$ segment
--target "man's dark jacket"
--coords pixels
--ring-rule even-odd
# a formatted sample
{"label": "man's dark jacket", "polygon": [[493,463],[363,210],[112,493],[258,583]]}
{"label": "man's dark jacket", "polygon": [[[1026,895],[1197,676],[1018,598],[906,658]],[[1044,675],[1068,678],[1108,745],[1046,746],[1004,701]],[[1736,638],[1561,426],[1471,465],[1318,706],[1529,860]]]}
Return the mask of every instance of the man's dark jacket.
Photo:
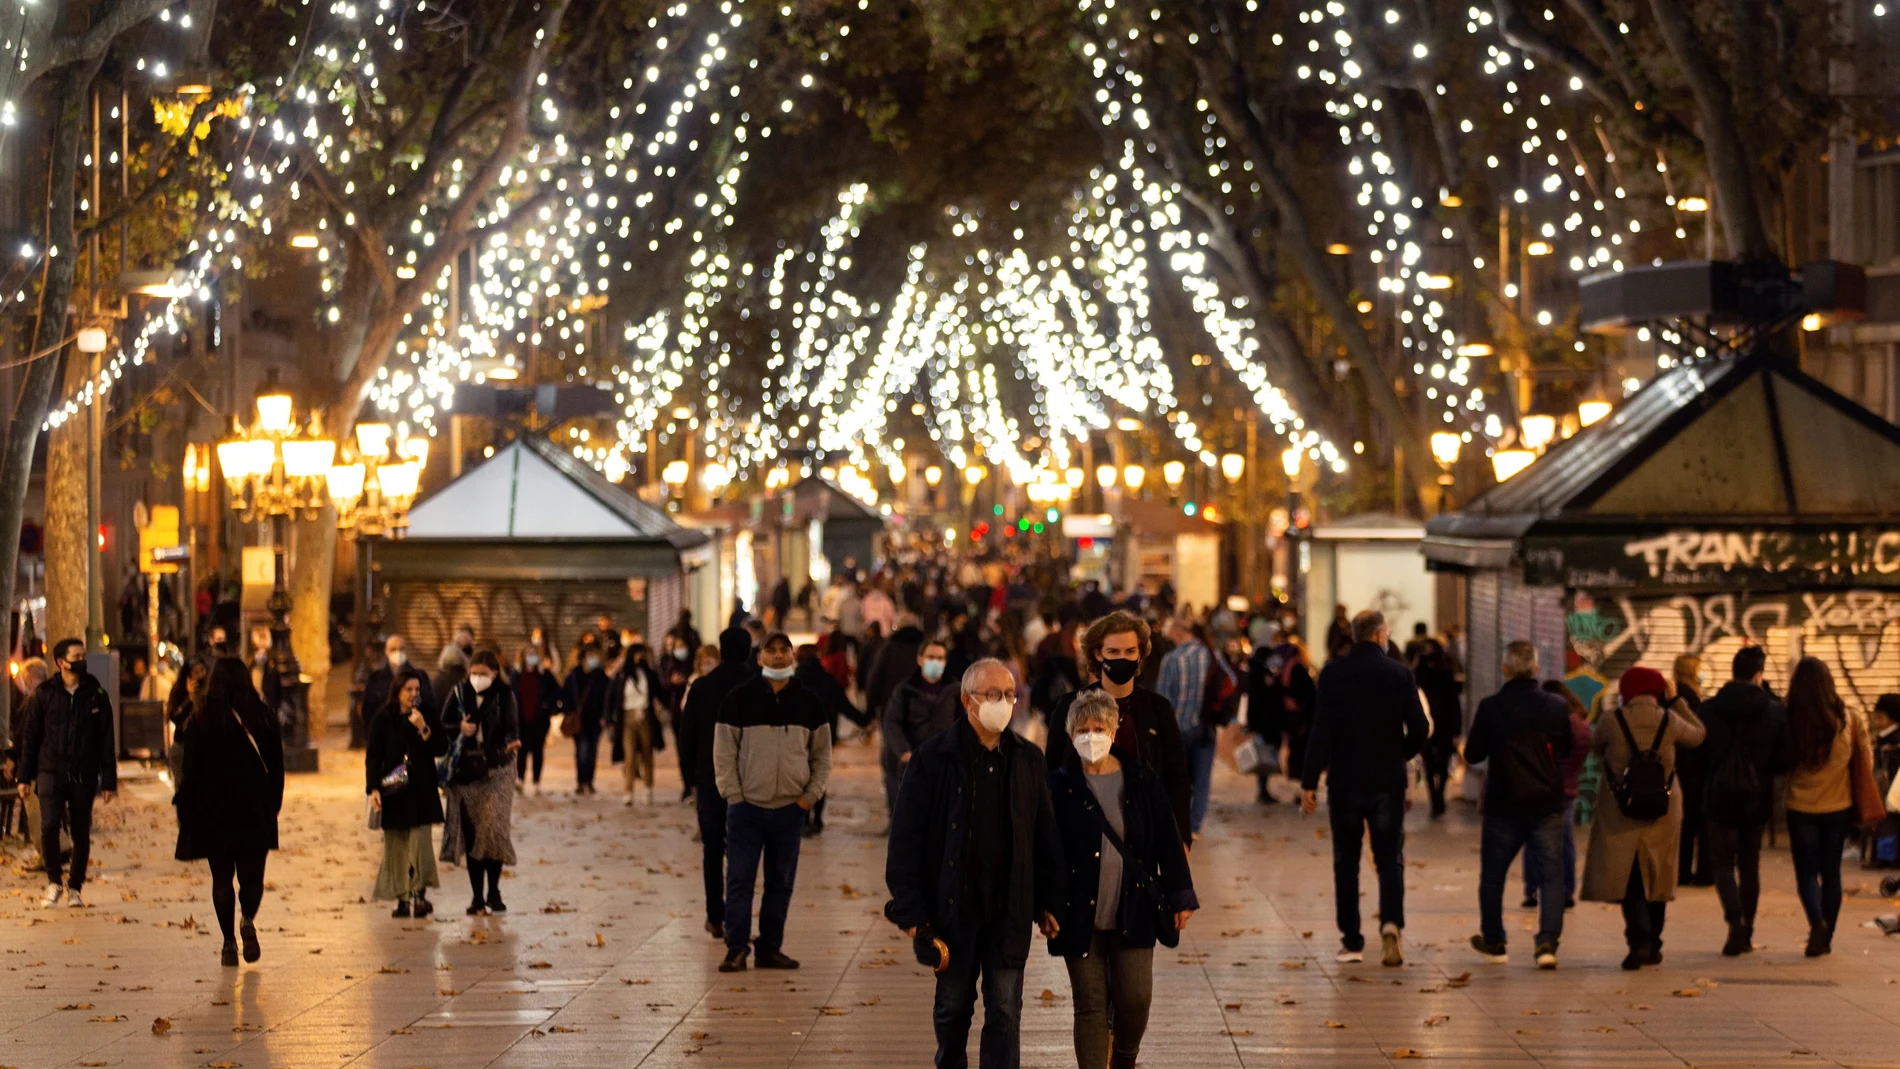
{"label": "man's dark jacket", "polygon": [[1734,679],[1701,704],[1698,714],[1708,732],[1699,749],[1709,776],[1716,775],[1736,747],[1744,747],[1754,761],[1762,792],[1754,813],[1719,812],[1710,798],[1706,819],[1727,824],[1752,824],[1764,822],[1773,812],[1774,778],[1792,771],[1796,763],[1789,716],[1784,706],[1761,686]]}
{"label": "man's dark jacket", "polygon": [[[1523,735],[1540,735],[1553,753],[1553,767],[1561,768],[1561,758],[1570,753],[1575,743],[1566,703],[1560,696],[1543,690],[1535,678],[1515,678],[1505,682],[1497,693],[1480,700],[1465,742],[1464,757],[1468,765],[1482,762],[1503,749],[1511,740]],[[1539,813],[1513,812],[1502,797],[1504,786],[1499,777],[1487,775],[1485,785],[1485,813],[1502,816],[1523,817],[1543,817],[1555,810]]]}
{"label": "man's dark jacket", "polygon": [[[1049,944],[1050,953],[1063,957],[1088,953],[1094,931],[1102,852],[1114,849],[1101,831],[1100,805],[1089,785],[1078,754],[1072,752],[1067,764],[1051,773],[1050,788],[1059,831],[1065,848],[1068,883],[1071,890],[1069,911],[1060,917],[1060,932]],[[1171,914],[1199,908],[1185,849],[1157,774],[1124,750],[1116,755],[1122,768],[1122,841],[1131,853],[1147,863],[1149,881],[1161,891]],[[1156,942],[1156,917],[1149,898],[1135,887],[1135,864],[1123,862],[1118,927],[1122,948],[1152,948]]]}
{"label": "man's dark jacket", "polygon": [[[968,769],[963,757],[962,736],[973,731],[966,720],[917,746],[907,767],[892,816],[885,879],[893,900],[886,915],[903,930],[927,924],[951,947],[952,955],[972,952],[975,933],[967,929],[958,896],[966,886],[960,868],[968,835]],[[999,740],[1005,765],[1012,850],[1000,951],[1003,967],[1020,968],[1027,962],[1032,927],[1043,912],[1067,919],[1069,892],[1063,851],[1049,793],[1047,772],[1035,746],[1006,729]]]}
{"label": "man's dark jacket", "polygon": [[719,709],[732,691],[757,675],[749,663],[752,653],[750,635],[742,628],[729,628],[720,635],[721,663],[691,684],[675,730],[682,773],[695,790],[716,791],[713,757],[714,738]]}
{"label": "man's dark jacket", "polygon": [[914,625],[906,625],[895,630],[880,646],[864,687],[867,710],[882,712],[901,683],[917,670],[917,659],[925,637],[923,631]]}
{"label": "man's dark jacket", "polygon": [[1334,792],[1404,792],[1408,787],[1407,761],[1421,752],[1431,729],[1420,700],[1412,670],[1374,643],[1358,642],[1342,657],[1335,657],[1322,668],[1316,687],[1315,721],[1302,770],[1302,788],[1316,790],[1321,773],[1327,773],[1328,787]]}
{"label": "man's dark jacket", "polygon": [[914,669],[912,675],[899,686],[882,711],[882,725],[885,753],[895,761],[954,724],[961,714],[959,686],[954,681],[941,681],[934,690],[924,680],[921,669]]}
{"label": "man's dark jacket", "polygon": [[57,671],[33,693],[24,716],[17,782],[34,783],[42,777],[53,777],[59,784],[76,784],[86,791],[116,790],[116,753],[112,708],[103,686],[90,674],[81,675],[77,688],[70,694]]}
{"label": "man's dark jacket", "polygon": [[[1184,841],[1191,841],[1190,801],[1193,786],[1173,708],[1168,699],[1138,683],[1127,700],[1119,702],[1122,717],[1131,719],[1135,741],[1134,756],[1157,773],[1176,820],[1177,828]],[[1063,767],[1075,752],[1066,727],[1067,716],[1078,690],[1058,699],[1049,719],[1047,762],[1051,771]],[[1097,689],[1099,684],[1084,689]]]}

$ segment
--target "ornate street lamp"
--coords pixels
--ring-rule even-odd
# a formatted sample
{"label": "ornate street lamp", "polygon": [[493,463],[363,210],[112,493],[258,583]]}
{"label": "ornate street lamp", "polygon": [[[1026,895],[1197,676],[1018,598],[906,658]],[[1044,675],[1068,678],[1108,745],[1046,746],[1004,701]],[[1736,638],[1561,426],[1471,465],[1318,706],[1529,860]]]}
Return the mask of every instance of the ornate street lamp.
{"label": "ornate street lamp", "polygon": [[1461,452],[1462,438],[1459,433],[1448,431],[1439,431],[1430,435],[1430,448],[1435,460],[1441,468],[1441,473],[1438,477],[1439,493],[1439,509],[1441,513],[1447,510],[1449,497],[1454,478],[1451,470],[1456,463]]}
{"label": "ornate street lamp", "polygon": [[343,463],[331,464],[323,475],[328,496],[336,511],[338,531],[355,531],[357,550],[358,598],[353,635],[355,666],[352,676],[352,688],[361,688],[369,671],[367,648],[372,634],[380,634],[381,606],[375,577],[374,548],[384,536],[400,536],[408,526],[408,512],[417,493],[429,450],[429,440],[422,436],[397,435],[386,422],[359,422],[355,429],[354,456],[346,455]]}
{"label": "ornate street lamp", "polygon": [[294,419],[291,395],[274,389],[256,398],[257,419],[248,431],[234,420],[233,436],[217,444],[218,459],[230,492],[231,505],[245,522],[268,518],[272,528],[273,588],[266,607],[271,616],[269,660],[263,687],[265,702],[275,710],[285,733],[285,769],[314,772],[317,756],[310,742],[307,686],[290,642],[289,614],[293,605],[287,588],[286,553],[289,520],[294,514],[313,520],[327,501],[327,477],[336,454],[336,442],[322,436],[318,417],[313,414],[303,428]]}

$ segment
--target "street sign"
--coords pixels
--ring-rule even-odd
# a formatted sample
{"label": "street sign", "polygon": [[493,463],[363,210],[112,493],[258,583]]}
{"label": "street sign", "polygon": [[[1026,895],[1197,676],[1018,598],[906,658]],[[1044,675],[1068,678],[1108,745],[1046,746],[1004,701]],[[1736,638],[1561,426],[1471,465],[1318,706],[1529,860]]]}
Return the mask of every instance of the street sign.
{"label": "street sign", "polygon": [[[135,510],[135,520],[142,518],[147,521],[138,525],[140,571],[149,574],[169,574],[178,572],[178,561],[185,559],[183,548],[180,544],[180,516],[178,506],[158,505],[146,510],[142,501]],[[159,549],[180,551],[181,556],[160,558],[156,555]]]}

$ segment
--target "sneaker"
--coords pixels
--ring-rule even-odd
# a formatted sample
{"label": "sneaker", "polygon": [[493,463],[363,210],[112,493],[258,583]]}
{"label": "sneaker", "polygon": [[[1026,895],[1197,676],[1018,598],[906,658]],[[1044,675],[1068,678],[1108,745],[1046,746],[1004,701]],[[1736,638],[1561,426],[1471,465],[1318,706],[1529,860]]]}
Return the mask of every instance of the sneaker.
{"label": "sneaker", "polygon": [[1481,934],[1472,936],[1469,941],[1470,945],[1488,964],[1508,964],[1508,955],[1507,944],[1501,942],[1493,943],[1487,942]]}
{"label": "sneaker", "polygon": [[719,921],[708,921],[704,926],[709,935],[716,940],[723,942],[725,937],[725,931],[723,923]]}
{"label": "sneaker", "polygon": [[241,923],[239,933],[242,940],[243,952],[243,957],[246,962],[255,963],[261,956],[261,947],[258,940],[255,925],[247,919]]}
{"label": "sneaker", "polygon": [[478,895],[471,899],[471,902],[464,913],[469,916],[475,916],[484,915],[487,910],[484,898]]}
{"label": "sneaker", "polygon": [[65,898],[67,907],[74,909],[84,908],[85,905],[79,888],[71,888],[67,890]]}
{"label": "sneaker", "polygon": [[1334,960],[1338,963],[1347,964],[1364,962],[1363,950],[1342,948],[1334,954]]}
{"label": "sneaker", "polygon": [[730,973],[746,971],[747,966],[747,951],[743,949],[731,949],[717,968],[720,973]]}
{"label": "sneaker", "polygon": [[412,915],[410,902],[406,899],[399,899],[398,902],[391,915],[395,918],[408,918]]}
{"label": "sneaker", "polygon": [[221,963],[223,967],[237,967],[239,963],[239,953],[236,941],[226,940],[223,944],[221,950]]}
{"label": "sneaker", "polygon": [[781,949],[760,949],[756,953],[755,967],[763,969],[796,970],[801,964],[797,961],[784,954]]}
{"label": "sneaker", "polygon": [[635,804],[634,797],[630,791],[623,803],[623,807],[631,807]]}
{"label": "sneaker", "polygon": [[1520,903],[1520,908],[1528,910],[1539,908],[1539,899],[1534,895],[1526,895]]}
{"label": "sneaker", "polygon": [[1535,949],[1535,962],[1538,969],[1543,970],[1553,970],[1557,968],[1558,962],[1556,945],[1548,943],[1539,943]]}
{"label": "sneaker", "polygon": [[1900,897],[1900,875],[1883,877],[1880,886],[1882,895],[1889,898]]}
{"label": "sneaker", "polygon": [[492,914],[503,914],[507,912],[507,908],[499,892],[498,886],[489,892],[486,898],[486,909]]}
{"label": "sneaker", "polygon": [[52,908],[59,903],[64,893],[62,886],[57,884],[48,884],[41,900],[41,908]]}
{"label": "sneaker", "polygon": [[1875,918],[1875,923],[1885,935],[1890,935],[1900,934],[1900,915],[1889,914],[1891,915],[1882,915]]}
{"label": "sneaker", "polygon": [[1396,967],[1404,964],[1400,944],[1400,930],[1397,925],[1388,923],[1381,927],[1382,965],[1389,967]]}

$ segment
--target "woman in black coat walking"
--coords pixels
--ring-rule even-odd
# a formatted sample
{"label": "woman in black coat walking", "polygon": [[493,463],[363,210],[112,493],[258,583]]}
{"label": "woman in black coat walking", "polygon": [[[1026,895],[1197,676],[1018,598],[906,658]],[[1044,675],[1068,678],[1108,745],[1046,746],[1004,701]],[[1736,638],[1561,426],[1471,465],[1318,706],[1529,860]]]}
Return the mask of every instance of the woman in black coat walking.
{"label": "woman in black coat walking", "polygon": [[1073,744],[1063,765],[1050,774],[1050,791],[1069,869],[1070,907],[1048,949],[1064,959],[1071,977],[1075,1011],[1074,1041],[1079,1069],[1132,1069],[1136,1062],[1152,1002],[1152,961],[1157,939],[1172,946],[1198,905],[1185,850],[1171,804],[1158,776],[1126,750],[1112,748],[1119,723],[1118,702],[1101,690],[1082,691],[1068,708],[1066,733]]}
{"label": "woman in black coat walking", "polygon": [[252,685],[248,665],[234,657],[222,657],[213,665],[200,697],[194,698],[176,736],[184,755],[174,801],[180,826],[174,857],[182,861],[207,860],[211,871],[213,904],[223,935],[222,964],[230,968],[239,964],[239,949],[234,933],[234,906],[242,909],[243,961],[256,962],[261,954],[254,921],[262,900],[267,853],[278,847],[277,819],[284,793],[283,751],[278,720],[264,705]]}
{"label": "woman in black coat walking", "polygon": [[437,729],[420,707],[421,680],[410,676],[392,690],[383,709],[374,715],[367,730],[366,793],[384,835],[384,853],[372,897],[397,902],[393,917],[426,917],[434,911],[425,890],[439,885],[430,826],[444,822],[444,812],[438,792],[435,759],[446,752],[447,734]]}
{"label": "woman in black coat walking", "polygon": [[502,868],[517,861],[511,836],[513,790],[515,779],[514,752],[521,747],[516,695],[500,677],[500,659],[491,650],[478,650],[463,682],[452,689],[443,710],[442,731],[461,746],[446,791],[445,830],[440,860],[452,863],[465,860],[473,893],[468,916],[507,911],[498,889]]}

